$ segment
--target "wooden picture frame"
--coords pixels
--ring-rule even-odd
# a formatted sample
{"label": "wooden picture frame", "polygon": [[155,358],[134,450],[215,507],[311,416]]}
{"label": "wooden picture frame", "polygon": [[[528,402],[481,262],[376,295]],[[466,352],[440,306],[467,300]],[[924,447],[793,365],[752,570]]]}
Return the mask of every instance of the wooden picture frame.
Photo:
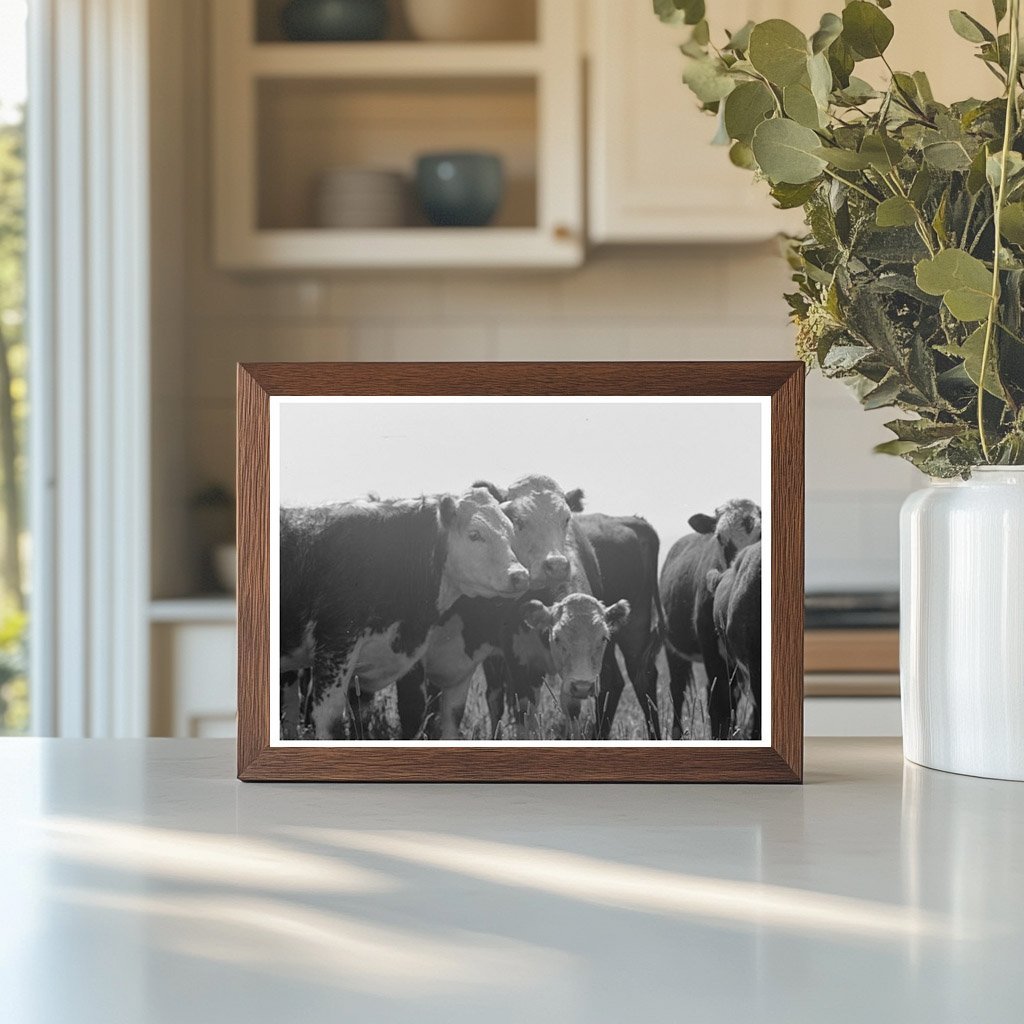
{"label": "wooden picture frame", "polygon": [[[803,736],[804,366],[796,361],[779,362],[507,363],[299,363],[239,364],[237,373],[238,495],[238,778],[244,781],[659,782],[802,782]],[[615,396],[766,397],[770,427],[770,735],[761,746],[653,742],[634,745],[508,746],[467,743],[401,745],[284,746],[271,743],[270,525],[271,521],[271,399],[276,396],[506,396],[587,396],[598,400]]]}

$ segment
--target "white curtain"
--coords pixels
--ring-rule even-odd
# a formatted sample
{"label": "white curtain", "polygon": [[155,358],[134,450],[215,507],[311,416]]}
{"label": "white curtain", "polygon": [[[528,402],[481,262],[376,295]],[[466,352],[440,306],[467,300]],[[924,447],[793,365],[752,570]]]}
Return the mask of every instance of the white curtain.
{"label": "white curtain", "polygon": [[67,736],[145,736],[148,718],[148,647],[149,253],[147,0],[32,0],[30,7],[28,146],[29,216],[30,467],[32,560],[30,683],[36,734]]}

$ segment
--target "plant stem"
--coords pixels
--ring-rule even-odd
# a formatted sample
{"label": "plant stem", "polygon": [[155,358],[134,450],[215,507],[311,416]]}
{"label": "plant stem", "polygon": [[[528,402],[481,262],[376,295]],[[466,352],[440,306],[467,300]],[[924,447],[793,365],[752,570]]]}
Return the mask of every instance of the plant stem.
{"label": "plant stem", "polygon": [[986,323],[978,386],[978,415],[979,435],[985,460],[991,464],[991,453],[984,421],[984,402],[986,375],[992,347],[993,334],[998,315],[999,290],[1001,265],[1001,223],[1006,191],[1008,157],[1013,136],[1013,126],[1016,119],[1016,93],[1018,82],[1019,58],[1019,24],[1020,0],[1010,0],[1009,21],[1010,49],[1010,71],[1008,75],[1005,119],[998,190],[995,197],[993,273],[988,317]]}
{"label": "plant stem", "polygon": [[839,176],[826,167],[824,173],[836,181],[856,191],[871,201],[877,206],[880,201],[879,199],[857,184]]}

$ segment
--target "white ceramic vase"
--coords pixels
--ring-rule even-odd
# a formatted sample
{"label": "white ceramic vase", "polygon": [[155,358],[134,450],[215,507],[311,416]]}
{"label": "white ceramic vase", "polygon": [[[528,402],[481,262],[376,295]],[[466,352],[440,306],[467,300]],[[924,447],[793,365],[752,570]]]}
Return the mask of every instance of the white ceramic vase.
{"label": "white ceramic vase", "polygon": [[900,652],[904,753],[909,760],[928,767],[964,774],[1024,781],[1024,467],[980,467],[969,480],[937,481],[908,497],[901,512],[901,607]]}

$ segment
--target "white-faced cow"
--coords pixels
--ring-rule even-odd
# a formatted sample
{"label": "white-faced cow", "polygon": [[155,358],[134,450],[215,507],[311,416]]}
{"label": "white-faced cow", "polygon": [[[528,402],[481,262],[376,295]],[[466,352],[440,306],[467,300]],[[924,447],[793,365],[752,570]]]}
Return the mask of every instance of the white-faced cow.
{"label": "white-faced cow", "polygon": [[421,658],[444,612],[461,597],[509,597],[526,592],[530,576],[512,552],[512,525],[488,490],[478,487],[457,498],[450,496],[409,501],[360,501],[314,509],[282,509],[280,547],[281,584],[280,667],[282,673],[312,670],[301,715],[319,740],[335,737],[347,716],[350,687],[362,693],[374,693],[396,681]]}
{"label": "white-faced cow", "polygon": [[739,688],[747,687],[753,702],[752,738],[757,739],[761,737],[761,541],[742,548],[729,568],[722,572],[714,568],[708,572],[708,586],[713,595],[713,617],[721,655],[725,659],[729,676]]}
{"label": "white-faced cow", "polygon": [[[543,676],[515,656],[515,636],[524,634],[519,649],[536,644],[516,602],[479,599],[459,599],[445,615],[419,666],[399,684],[399,713],[404,737],[424,734],[431,738],[457,738],[470,682],[482,662],[503,698],[506,664],[517,698],[512,702],[518,727],[522,725],[535,707]],[[582,491],[564,492],[552,478],[542,475],[530,475],[515,482],[505,491],[489,483],[484,483],[514,525],[513,551],[530,572],[529,596],[552,604],[572,593],[592,594],[598,573],[592,547],[575,524],[571,513],[582,508]],[[492,729],[496,729],[502,715],[492,710]]]}
{"label": "white-faced cow", "polygon": [[591,594],[574,593],[549,606],[537,600],[529,600],[523,608],[522,618],[526,629],[515,632],[512,641],[515,659],[537,674],[558,678],[558,702],[572,727],[579,718],[581,702],[596,696],[607,650],[613,637],[628,620],[630,613],[629,602],[621,600],[607,607]]}
{"label": "white-faced cow", "polygon": [[695,703],[693,663],[703,663],[707,678],[706,698],[712,739],[725,739],[729,737],[732,715],[728,668],[720,652],[713,619],[713,596],[708,587],[708,574],[711,570],[726,571],[742,549],[761,539],[761,510],[755,502],[736,498],[719,507],[713,516],[699,514],[691,517],[689,523],[695,532],[680,538],[669,551],[661,573],[660,586],[666,621],[666,648],[673,705],[672,737],[677,740],[683,736],[683,708],[687,693]]}

